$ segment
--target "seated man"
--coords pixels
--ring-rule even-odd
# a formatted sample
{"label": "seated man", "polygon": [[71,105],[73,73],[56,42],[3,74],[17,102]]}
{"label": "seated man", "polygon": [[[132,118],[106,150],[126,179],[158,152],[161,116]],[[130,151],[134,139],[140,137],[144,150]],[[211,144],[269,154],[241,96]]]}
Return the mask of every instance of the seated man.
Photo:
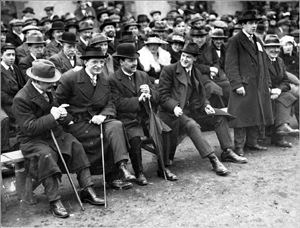
{"label": "seated man", "polygon": [[160,94],[160,100],[159,115],[166,124],[172,129],[171,136],[171,142],[170,159],[173,160],[178,142],[178,134],[184,132],[190,137],[200,154],[202,158],[209,158],[215,172],[219,175],[225,175],[229,172],[224,165],[220,162],[215,154],[213,149],[205,139],[199,126],[204,123],[214,126],[216,133],[222,149],[221,160],[227,162],[246,163],[247,159],[236,154],[232,151],[233,143],[230,134],[227,120],[225,116],[229,116],[228,114],[217,109],[213,109],[206,98],[205,90],[201,82],[201,73],[193,64],[199,54],[197,43],[192,42],[185,45],[182,51],[181,58],[177,63],[165,66],[161,73],[160,78],[159,90]]}
{"label": "seated man", "polygon": [[[146,110],[145,106],[148,106],[148,98],[154,107],[158,102],[159,96],[153,85],[150,81],[149,76],[144,72],[137,70],[137,60],[139,56],[133,44],[125,43],[119,45],[117,48],[117,53],[113,54],[113,57],[117,58],[120,63],[120,68],[109,77],[112,93],[116,104],[117,114],[117,119],[122,121],[126,130],[131,148],[129,152],[133,169],[135,173],[137,185],[147,185],[148,183],[143,171],[141,145],[141,137],[145,136],[144,129],[147,128],[146,122],[149,120],[149,116]],[[167,169],[165,170],[167,179],[172,181],[177,180],[176,176]],[[160,167],[158,175],[163,176],[163,172]]]}
{"label": "seated man", "polygon": [[125,181],[120,181],[112,182],[112,187],[117,189],[130,188],[134,185],[127,181],[135,180],[135,177],[127,170],[126,165],[128,158],[127,151],[127,143],[123,127],[122,122],[114,119],[116,115],[116,111],[112,96],[110,87],[107,80],[103,75],[102,70],[104,66],[107,55],[104,55],[100,48],[92,47],[88,46],[86,50],[86,54],[79,57],[83,60],[85,67],[78,71],[71,70],[63,74],[57,89],[58,102],[61,104],[65,103],[70,105],[68,108],[69,113],[68,118],[69,125],[66,126],[66,131],[74,135],[82,144],[88,156],[89,160],[93,167],[101,162],[101,154],[100,149],[101,145],[100,134],[100,125],[103,124],[104,136],[104,147],[106,152],[110,151],[108,147],[112,150],[113,158],[114,162],[120,170]]}
{"label": "seated man", "polygon": [[272,103],[275,120],[274,121],[273,132],[271,141],[277,146],[282,147],[292,147],[292,144],[286,141],[285,138],[286,135],[299,136],[299,129],[292,129],[289,125],[291,117],[293,107],[296,103],[297,99],[289,92],[291,87],[290,86],[288,77],[286,73],[285,65],[282,59],[278,56],[280,52],[280,47],[281,45],[278,36],[274,34],[268,34],[265,39],[264,45],[267,55],[269,56],[268,65],[269,72],[272,83],[271,98],[273,101]]}
{"label": "seated man", "polygon": [[13,102],[13,112],[20,129],[18,133],[18,139],[22,153],[27,160],[30,161],[29,171],[37,181],[42,183],[45,189],[45,193],[50,203],[50,210],[55,217],[64,218],[70,216],[60,200],[61,197],[58,190],[58,179],[61,179],[63,167],[60,166],[61,162],[59,158],[58,150],[51,136],[51,132],[53,132],[70,171],[77,174],[79,185],[82,190],[80,194],[82,201],[86,201],[96,205],[104,205],[104,199],[98,198],[91,185],[93,185],[89,168],[90,164],[82,146],[72,135],[64,132],[60,126],[67,114],[66,109],[58,105],[55,94],[52,88],[55,83],[60,79],[61,75],[55,68],[54,64],[47,60],[40,59],[33,62],[33,66],[27,70],[27,75],[31,78],[24,87],[17,94]]}

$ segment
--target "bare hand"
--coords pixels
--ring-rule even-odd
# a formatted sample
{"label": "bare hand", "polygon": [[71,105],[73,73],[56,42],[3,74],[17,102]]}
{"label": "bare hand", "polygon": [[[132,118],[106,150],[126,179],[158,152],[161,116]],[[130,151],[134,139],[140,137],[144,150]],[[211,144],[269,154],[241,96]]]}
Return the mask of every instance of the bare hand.
{"label": "bare hand", "polygon": [[148,85],[146,84],[144,84],[140,86],[140,90],[142,93],[149,94],[150,93],[150,89]]}
{"label": "bare hand", "polygon": [[61,114],[60,110],[59,109],[59,108],[53,106],[50,111],[50,112],[53,116],[55,120],[58,120],[60,118]]}
{"label": "bare hand", "polygon": [[182,107],[176,106],[174,109],[174,113],[176,117],[178,117],[182,115],[183,113],[182,109],[180,108]]}
{"label": "bare hand", "polygon": [[98,115],[94,115],[92,118],[89,122],[89,123],[93,123],[99,125],[103,123],[106,118],[107,117],[100,114]]}
{"label": "bare hand", "polygon": [[245,96],[246,93],[244,87],[241,87],[236,89],[237,94],[244,96]]}

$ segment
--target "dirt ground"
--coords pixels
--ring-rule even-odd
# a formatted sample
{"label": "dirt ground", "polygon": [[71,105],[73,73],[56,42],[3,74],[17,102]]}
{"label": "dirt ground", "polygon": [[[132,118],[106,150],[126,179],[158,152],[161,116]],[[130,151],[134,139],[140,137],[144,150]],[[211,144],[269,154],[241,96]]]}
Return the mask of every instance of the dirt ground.
{"label": "dirt ground", "polygon": [[[107,193],[108,201],[108,208],[96,207],[85,203],[85,211],[81,211],[65,175],[60,188],[63,202],[71,216],[66,219],[59,219],[52,216],[49,212],[49,206],[41,186],[35,191],[39,202],[33,206],[18,202],[12,196],[8,203],[7,211],[2,214],[2,227],[231,227],[277,227],[300,228],[300,168],[299,139],[288,137],[288,141],[294,145],[292,149],[283,149],[269,145],[269,140],[262,142],[270,148],[266,152],[252,151],[246,151],[245,155],[249,160],[249,164],[242,164],[224,163],[231,172],[227,177],[218,176],[212,171],[210,163],[207,159],[202,160],[189,138],[185,138],[180,145],[176,154],[174,165],[169,168],[178,175],[179,180],[175,182],[166,181],[155,176],[157,167],[155,156],[147,152],[143,153],[145,172],[150,184],[144,187],[136,185],[131,189],[122,191],[108,189]],[[218,156],[221,152],[216,136],[213,132],[205,132],[206,137],[216,149]],[[95,188],[99,195],[103,195],[103,187],[100,180],[101,176],[93,176],[95,183]],[[77,185],[75,176],[72,177]]]}

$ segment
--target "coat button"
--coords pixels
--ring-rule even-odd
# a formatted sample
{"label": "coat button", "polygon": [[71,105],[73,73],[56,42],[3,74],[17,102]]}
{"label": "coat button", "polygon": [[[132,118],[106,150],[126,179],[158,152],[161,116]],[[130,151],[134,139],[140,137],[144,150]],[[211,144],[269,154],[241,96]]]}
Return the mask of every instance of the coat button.
{"label": "coat button", "polygon": [[92,141],[91,140],[90,145],[93,145],[95,143]]}
{"label": "coat button", "polygon": [[85,131],[86,135],[89,131],[87,130]]}

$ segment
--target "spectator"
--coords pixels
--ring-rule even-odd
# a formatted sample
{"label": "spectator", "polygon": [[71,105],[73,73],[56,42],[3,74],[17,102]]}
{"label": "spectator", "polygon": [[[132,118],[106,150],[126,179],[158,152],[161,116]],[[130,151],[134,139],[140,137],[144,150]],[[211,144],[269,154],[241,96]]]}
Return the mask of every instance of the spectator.
{"label": "spectator", "polygon": [[107,36],[107,38],[111,40],[108,45],[108,53],[112,55],[115,51],[115,49],[118,44],[118,40],[116,38],[116,22],[114,22],[110,19],[106,19],[100,27],[101,33],[102,33]]}
{"label": "spectator", "polygon": [[46,45],[45,52],[45,58],[48,59],[52,56],[58,53],[62,50],[62,45],[59,40],[60,40],[62,35],[65,30],[65,26],[63,22],[59,21],[54,21],[56,22],[53,22],[50,29],[49,28],[49,33],[51,38],[51,42],[50,43]]}
{"label": "spectator", "polygon": [[24,25],[23,21],[18,19],[13,19],[13,20],[9,22],[9,24],[11,27],[11,32],[8,33],[6,39],[10,43],[11,43],[16,47],[20,46],[25,40],[25,36],[22,32],[22,29]]}
{"label": "spectator", "polygon": [[86,47],[87,47],[89,42],[92,37],[92,33],[93,27],[87,22],[81,22],[79,25],[79,30],[78,28],[79,36],[79,43],[77,44],[77,48],[81,55],[84,55],[86,51]]}

